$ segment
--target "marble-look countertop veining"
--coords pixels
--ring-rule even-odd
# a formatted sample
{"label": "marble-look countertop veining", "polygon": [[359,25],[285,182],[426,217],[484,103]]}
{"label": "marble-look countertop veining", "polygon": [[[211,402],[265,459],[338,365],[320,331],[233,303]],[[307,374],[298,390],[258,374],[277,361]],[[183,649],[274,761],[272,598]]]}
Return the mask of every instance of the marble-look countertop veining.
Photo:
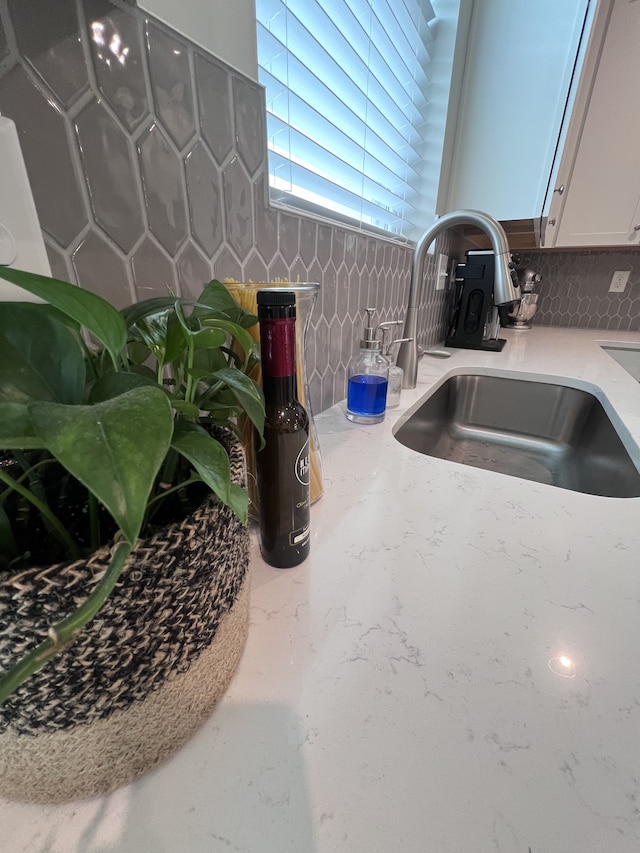
{"label": "marble-look countertop veining", "polygon": [[[457,350],[449,360],[422,359],[418,385],[380,425],[362,427],[347,422],[342,404],[317,417],[325,472],[325,495],[313,508],[312,555],[296,570],[272,570],[253,551],[252,620],[246,653],[228,693],[204,727],[175,757],[137,782],[102,799],[54,807],[0,803],[0,849],[5,853],[285,853],[637,853],[640,847],[640,500],[595,497],[424,457],[400,445],[391,434],[398,418],[446,374],[468,370],[522,372],[598,389],[606,408],[619,419],[636,460],[640,453],[640,385],[597,345],[602,340],[640,343],[639,334],[535,328],[530,333],[507,332],[508,344],[500,355]],[[573,662],[569,677],[549,662],[564,656]]]}

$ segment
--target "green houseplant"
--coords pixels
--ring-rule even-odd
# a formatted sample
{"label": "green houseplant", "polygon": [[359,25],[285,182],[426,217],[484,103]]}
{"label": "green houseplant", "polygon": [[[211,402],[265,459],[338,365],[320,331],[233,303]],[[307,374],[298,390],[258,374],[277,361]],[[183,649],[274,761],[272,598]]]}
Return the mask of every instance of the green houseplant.
{"label": "green houseplant", "polygon": [[182,517],[210,492],[246,526],[247,493],[232,477],[228,442],[239,414],[245,412],[261,434],[265,416],[261,388],[247,375],[255,363],[253,339],[247,330],[257,319],[238,305],[219,281],[210,282],[196,302],[170,296],[140,302],[119,311],[100,297],[65,282],[0,267],[0,276],[45,302],[3,302],[0,317],[0,580],[33,563],[64,563],[88,557],[98,549],[107,550],[106,567],[88,595],[72,612],[48,626],[48,635],[0,676],[0,704],[46,663],[71,644],[107,601],[138,544],[153,530]]}

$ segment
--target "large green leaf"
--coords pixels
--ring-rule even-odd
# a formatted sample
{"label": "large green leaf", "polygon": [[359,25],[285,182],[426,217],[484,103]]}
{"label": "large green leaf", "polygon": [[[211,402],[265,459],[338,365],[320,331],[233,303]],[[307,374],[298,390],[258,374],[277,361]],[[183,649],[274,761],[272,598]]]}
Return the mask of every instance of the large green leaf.
{"label": "large green leaf", "polygon": [[146,344],[161,368],[174,362],[185,352],[187,345],[185,334],[173,311],[166,309],[158,312],[149,314],[137,320],[131,327],[131,333]]}
{"label": "large green leaf", "polygon": [[228,504],[242,522],[246,524],[248,515],[248,506],[249,500],[247,490],[232,482],[230,488]]}
{"label": "large green leaf", "polygon": [[139,366],[144,365],[150,355],[150,351],[146,345],[143,342],[135,340],[130,340],[127,344],[127,355],[130,366],[132,365]]}
{"label": "large green leaf", "polygon": [[169,397],[172,407],[177,412],[182,413],[195,420],[200,419],[200,409],[194,404],[174,396],[170,394]]}
{"label": "large green leaf", "polygon": [[213,309],[213,316],[224,317],[244,328],[249,328],[258,322],[257,316],[247,311],[239,305],[220,281],[214,279],[206,286],[198,299],[198,303]]}
{"label": "large green leaf", "polygon": [[196,348],[194,352],[192,374],[195,377],[208,381],[211,385],[211,375],[217,370],[226,368],[228,364],[227,358],[222,349],[200,349]]}
{"label": "large green leaf", "polygon": [[123,308],[120,312],[128,327],[132,327],[141,320],[149,316],[164,312],[173,308],[176,300],[176,296],[167,296],[165,297],[155,297],[132,304]]}
{"label": "large green leaf", "polygon": [[37,449],[42,448],[46,445],[43,440],[35,434],[29,413],[29,405],[20,403],[6,403],[0,402],[0,449],[4,450],[13,449]]}
{"label": "large green leaf", "polygon": [[262,390],[255,381],[237,369],[229,368],[223,368],[212,373],[213,377],[226,383],[233,392],[261,436],[263,432],[265,414],[264,405],[264,398]]}
{"label": "large green leaf", "polygon": [[198,426],[186,423],[176,423],[172,444],[173,448],[191,463],[201,478],[223,502],[231,507],[243,523],[247,521],[248,497],[245,491],[231,483],[229,458],[224,446]]}
{"label": "large green leaf", "polygon": [[230,481],[230,468],[228,455],[223,445],[206,432],[201,426],[184,421],[177,421],[175,427],[172,442],[172,447],[189,460],[203,480],[226,504],[228,498]]}
{"label": "large green leaf", "polygon": [[136,388],[145,387],[159,387],[152,373],[150,376],[141,374],[137,372],[126,372],[110,372],[99,378],[92,388],[90,393],[89,402],[93,404],[99,403],[118,396]]}
{"label": "large green leaf", "polygon": [[218,348],[224,345],[228,336],[237,340],[245,353],[245,364],[253,353],[254,347],[254,340],[250,334],[237,323],[222,319],[207,309],[195,310],[189,315],[185,312],[185,304],[176,300],[175,309],[177,318],[187,336],[198,342],[199,348]]}
{"label": "large green leaf", "polygon": [[204,318],[202,321],[204,327],[210,329],[219,329],[226,332],[239,343],[245,353],[244,364],[245,369],[253,353],[255,342],[250,333],[235,323],[217,319]]}
{"label": "large green leaf", "polygon": [[204,328],[192,335],[195,349],[216,349],[224,345],[227,339],[226,333],[220,329]]}
{"label": "large green leaf", "polygon": [[173,421],[168,396],[158,387],[142,387],[92,406],[64,406],[52,403],[31,404],[30,411],[34,427],[52,454],[99,499],[111,514],[129,542],[133,544],[139,536],[150,491],[171,443]]}
{"label": "large green leaf", "polygon": [[115,361],[125,345],[126,339],[126,323],[117,310],[101,297],[66,282],[40,275],[0,266],[0,276],[14,284],[43,299],[86,328],[108,351]]}
{"label": "large green leaf", "polygon": [[85,386],[85,361],[84,352],[78,335],[57,310],[46,304],[9,302],[3,304],[0,313],[0,400],[9,402],[48,401],[72,404],[82,402]]}

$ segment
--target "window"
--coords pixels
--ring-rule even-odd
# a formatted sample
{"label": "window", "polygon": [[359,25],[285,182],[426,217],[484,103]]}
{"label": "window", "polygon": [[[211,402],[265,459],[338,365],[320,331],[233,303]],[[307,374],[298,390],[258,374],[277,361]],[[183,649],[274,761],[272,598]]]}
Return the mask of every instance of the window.
{"label": "window", "polygon": [[270,183],[272,199],[332,215],[412,239],[433,221],[440,172],[459,0],[256,0],[260,80],[266,89]]}

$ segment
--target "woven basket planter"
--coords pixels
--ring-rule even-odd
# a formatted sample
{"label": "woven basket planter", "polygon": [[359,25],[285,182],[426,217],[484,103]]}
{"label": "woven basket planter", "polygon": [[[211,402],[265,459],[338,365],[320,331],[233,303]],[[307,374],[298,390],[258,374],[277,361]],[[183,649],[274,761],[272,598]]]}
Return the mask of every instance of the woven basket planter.
{"label": "woven basket planter", "polygon": [[[181,523],[169,526],[135,548],[113,593],[76,642],[27,681],[0,708],[0,797],[36,802],[58,802],[104,794],[136,777],[177,750],[209,715],[231,680],[243,651],[248,627],[248,532],[229,508],[210,499]],[[49,625],[58,622],[88,595],[109,562],[103,551],[82,562],[27,570],[11,578],[0,578],[0,670],[5,671],[21,654],[43,639]],[[245,466],[241,445],[233,443],[229,452],[234,482],[244,484]]]}

